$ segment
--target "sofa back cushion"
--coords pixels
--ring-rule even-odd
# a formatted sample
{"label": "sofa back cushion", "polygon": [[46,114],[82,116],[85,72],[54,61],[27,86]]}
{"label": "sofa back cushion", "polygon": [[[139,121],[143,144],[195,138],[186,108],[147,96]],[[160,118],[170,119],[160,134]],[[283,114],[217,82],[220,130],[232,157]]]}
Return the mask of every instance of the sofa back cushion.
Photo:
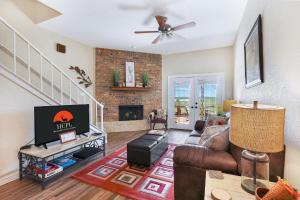
{"label": "sofa back cushion", "polygon": [[212,150],[219,151],[227,151],[229,146],[229,127],[225,125],[218,125],[216,126],[212,126],[206,127],[199,141],[199,145],[201,145],[208,148]]}
{"label": "sofa back cushion", "polygon": [[215,133],[210,135],[202,145],[212,150],[217,151],[227,151],[229,147],[229,127],[227,126],[219,126],[217,131]]}

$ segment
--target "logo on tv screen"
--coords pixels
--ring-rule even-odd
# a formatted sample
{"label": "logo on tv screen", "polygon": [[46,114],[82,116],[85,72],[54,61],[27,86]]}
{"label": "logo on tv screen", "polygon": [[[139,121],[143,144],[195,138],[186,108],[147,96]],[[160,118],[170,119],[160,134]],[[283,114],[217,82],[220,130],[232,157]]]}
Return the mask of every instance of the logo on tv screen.
{"label": "logo on tv screen", "polygon": [[62,110],[55,114],[54,119],[53,117],[54,129],[54,133],[67,131],[68,130],[72,130],[76,128],[73,124],[74,117],[72,113],[68,111],[64,110]]}

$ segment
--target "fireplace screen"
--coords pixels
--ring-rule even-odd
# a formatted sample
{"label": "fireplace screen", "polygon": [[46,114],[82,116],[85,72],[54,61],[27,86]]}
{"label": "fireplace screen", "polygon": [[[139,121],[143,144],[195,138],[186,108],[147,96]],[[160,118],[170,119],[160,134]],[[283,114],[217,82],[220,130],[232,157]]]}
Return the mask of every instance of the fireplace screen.
{"label": "fireplace screen", "polygon": [[119,108],[119,121],[139,120],[143,120],[143,105],[120,105]]}

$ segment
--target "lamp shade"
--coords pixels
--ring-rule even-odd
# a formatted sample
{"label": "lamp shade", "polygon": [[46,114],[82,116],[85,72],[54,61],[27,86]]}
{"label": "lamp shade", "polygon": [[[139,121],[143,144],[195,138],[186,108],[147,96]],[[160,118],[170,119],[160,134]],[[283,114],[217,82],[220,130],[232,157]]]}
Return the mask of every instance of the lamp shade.
{"label": "lamp shade", "polygon": [[231,111],[231,107],[232,105],[237,103],[237,101],[235,100],[225,100],[223,103],[223,111],[226,112],[230,112]]}
{"label": "lamp shade", "polygon": [[257,105],[257,109],[251,104],[234,104],[231,108],[231,118],[230,139],[231,143],[236,145],[247,150],[255,152],[261,152],[268,153],[279,152],[283,150],[284,146],[284,131],[285,109],[281,107],[265,105]]}

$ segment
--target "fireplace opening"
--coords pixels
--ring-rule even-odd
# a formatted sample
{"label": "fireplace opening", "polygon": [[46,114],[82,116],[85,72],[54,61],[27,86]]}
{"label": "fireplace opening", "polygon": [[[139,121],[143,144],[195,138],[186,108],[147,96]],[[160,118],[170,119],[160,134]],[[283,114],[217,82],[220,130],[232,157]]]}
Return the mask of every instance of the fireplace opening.
{"label": "fireplace opening", "polygon": [[143,105],[119,105],[119,121],[123,121],[138,120],[143,120]]}

